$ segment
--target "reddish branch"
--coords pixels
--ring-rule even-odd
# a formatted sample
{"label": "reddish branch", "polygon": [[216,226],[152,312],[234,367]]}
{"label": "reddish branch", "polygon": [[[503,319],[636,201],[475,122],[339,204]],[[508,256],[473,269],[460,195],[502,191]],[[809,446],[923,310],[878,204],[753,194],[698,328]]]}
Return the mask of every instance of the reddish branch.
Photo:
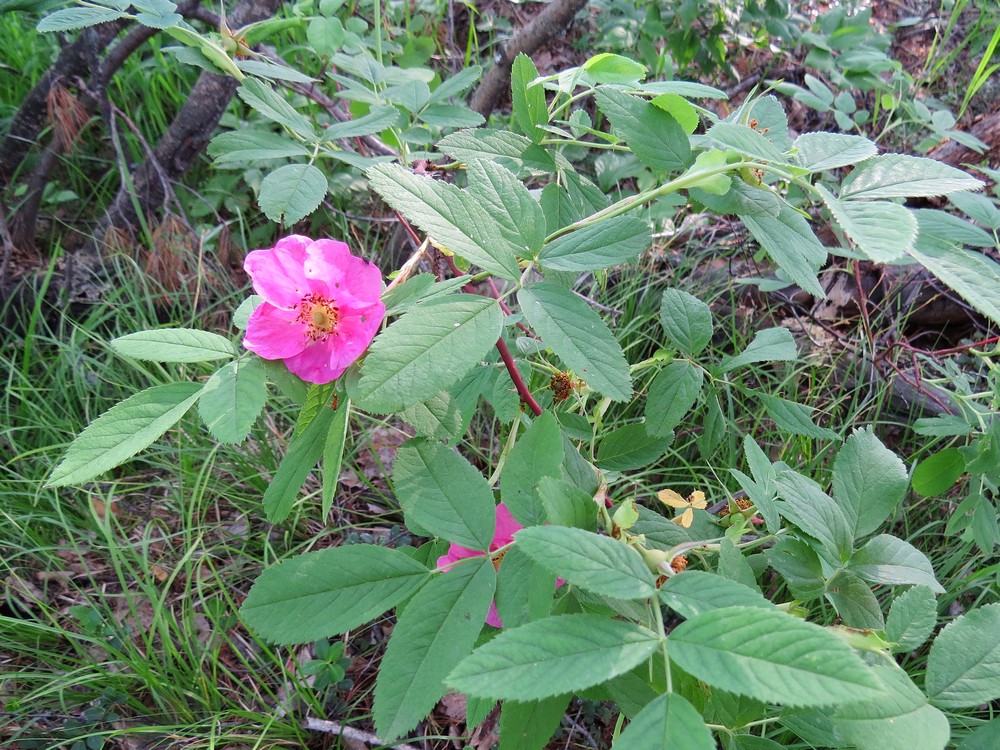
{"label": "reddish branch", "polygon": [[[521,400],[537,416],[541,415],[543,410],[528,389],[502,336],[496,341],[496,347]],[[491,293],[498,301],[505,312],[509,314],[510,310],[499,298],[499,290],[491,283]],[[457,277],[465,274],[457,268],[452,257],[446,256],[449,265]],[[466,284],[463,288],[467,293],[478,294],[478,289],[470,284]]]}

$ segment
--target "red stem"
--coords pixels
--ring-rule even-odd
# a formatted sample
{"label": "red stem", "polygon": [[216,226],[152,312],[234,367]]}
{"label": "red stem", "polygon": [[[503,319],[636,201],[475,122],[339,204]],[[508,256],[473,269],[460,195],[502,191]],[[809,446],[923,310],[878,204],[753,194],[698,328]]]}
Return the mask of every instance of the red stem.
{"label": "red stem", "polygon": [[521,400],[529,407],[536,417],[541,415],[543,411],[528,389],[503,338],[501,337],[496,341],[496,346],[506,367],[517,392]]}
{"label": "red stem", "polygon": [[[498,351],[519,396],[522,402],[526,404],[536,416],[540,416],[543,411],[528,389],[504,340],[501,336],[496,343]],[[506,314],[510,314],[510,310],[499,298],[499,291],[490,279],[490,287],[493,295],[498,301]],[[466,275],[456,266],[451,256],[445,256],[449,265],[456,276]],[[463,287],[466,292],[479,293],[473,285],[468,284]]]}

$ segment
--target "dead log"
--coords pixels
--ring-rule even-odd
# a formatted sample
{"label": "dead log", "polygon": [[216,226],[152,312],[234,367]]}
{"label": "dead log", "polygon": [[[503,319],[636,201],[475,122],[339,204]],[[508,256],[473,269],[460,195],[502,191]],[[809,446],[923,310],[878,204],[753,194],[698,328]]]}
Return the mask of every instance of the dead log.
{"label": "dead log", "polygon": [[[98,243],[102,242],[105,234],[113,228],[117,231],[133,235],[142,219],[162,206],[174,181],[179,179],[206,147],[238,86],[236,79],[207,72],[201,74],[183,106],[146,160],[135,169],[131,176],[132,186],[122,184],[95,234]],[[264,20],[274,15],[284,0],[239,0],[229,16],[230,26],[236,28]]]}
{"label": "dead log", "polygon": [[509,87],[511,70],[514,61],[519,53],[530,55],[559,34],[570,24],[577,13],[586,4],[586,0],[552,0],[546,8],[516,34],[497,56],[493,67],[489,70],[472,95],[468,106],[486,118],[503,101]]}
{"label": "dead log", "polygon": [[1000,167],[1000,111],[996,111],[983,117],[972,125],[968,132],[986,144],[988,149],[984,154],[980,154],[969,148],[955,141],[948,141],[936,147],[929,152],[928,156],[958,168],[963,164],[979,164],[985,159],[992,168]]}

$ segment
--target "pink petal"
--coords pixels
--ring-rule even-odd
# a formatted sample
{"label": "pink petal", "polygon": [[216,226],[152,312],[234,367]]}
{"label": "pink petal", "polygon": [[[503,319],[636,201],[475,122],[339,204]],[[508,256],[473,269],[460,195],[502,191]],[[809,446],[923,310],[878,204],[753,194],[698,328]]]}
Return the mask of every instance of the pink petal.
{"label": "pink petal", "polygon": [[265,301],[255,309],[248,319],[245,337],[243,343],[247,349],[266,359],[284,359],[296,355],[304,349],[308,342],[306,326],[297,321],[296,311],[281,309]]}
{"label": "pink petal", "polygon": [[494,600],[491,604],[486,619],[486,623],[494,627],[499,628],[503,627],[502,621],[498,613]]}
{"label": "pink petal", "polygon": [[473,557],[483,556],[483,552],[466,548],[456,544],[452,543],[449,547],[447,554],[438,558],[436,565],[436,569],[445,571],[461,560]]}
{"label": "pink petal", "polygon": [[495,550],[512,542],[515,533],[523,528],[512,516],[504,503],[499,503],[496,509],[496,529],[494,535],[493,542],[490,547],[491,551]]}
{"label": "pink petal", "polygon": [[294,356],[283,358],[288,370],[306,382],[321,384],[329,383],[341,375],[346,367],[336,369],[331,363],[329,347],[324,343],[313,343]]}
{"label": "pink petal", "polygon": [[338,348],[344,350],[344,356],[349,356],[351,362],[358,358],[367,349],[378,330],[384,317],[385,309],[384,305],[379,301],[359,311],[346,314],[342,310],[338,310],[341,316],[331,337],[336,339]]}
{"label": "pink petal", "polygon": [[308,256],[304,265],[305,276],[314,281],[322,283],[324,287],[320,293],[336,301],[339,308],[344,309],[363,308],[377,302],[382,292],[382,275],[377,266],[351,254],[347,245],[341,242],[325,239],[314,241],[308,250]]}
{"label": "pink petal", "polygon": [[292,235],[278,241],[274,248],[253,251],[248,254],[244,263],[244,268],[251,278],[255,291],[273,305],[290,310],[304,295],[312,292],[315,282],[307,278],[304,268],[308,248],[312,241],[307,237]]}
{"label": "pink petal", "polygon": [[365,352],[376,332],[384,312],[384,306],[379,302],[375,308],[377,315],[341,318],[338,322],[335,330],[324,339],[310,344],[292,357],[286,359],[286,365],[289,370],[307,382],[318,383],[327,383],[341,376],[343,372]]}

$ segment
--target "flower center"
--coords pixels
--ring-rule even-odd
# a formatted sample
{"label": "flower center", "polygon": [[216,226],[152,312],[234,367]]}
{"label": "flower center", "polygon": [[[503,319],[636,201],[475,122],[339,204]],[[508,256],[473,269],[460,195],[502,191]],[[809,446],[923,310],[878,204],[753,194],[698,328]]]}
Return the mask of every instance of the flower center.
{"label": "flower center", "polygon": [[319,295],[309,294],[304,297],[299,305],[300,311],[296,321],[307,326],[307,336],[312,342],[324,340],[335,330],[339,317],[338,309],[331,301]]}

